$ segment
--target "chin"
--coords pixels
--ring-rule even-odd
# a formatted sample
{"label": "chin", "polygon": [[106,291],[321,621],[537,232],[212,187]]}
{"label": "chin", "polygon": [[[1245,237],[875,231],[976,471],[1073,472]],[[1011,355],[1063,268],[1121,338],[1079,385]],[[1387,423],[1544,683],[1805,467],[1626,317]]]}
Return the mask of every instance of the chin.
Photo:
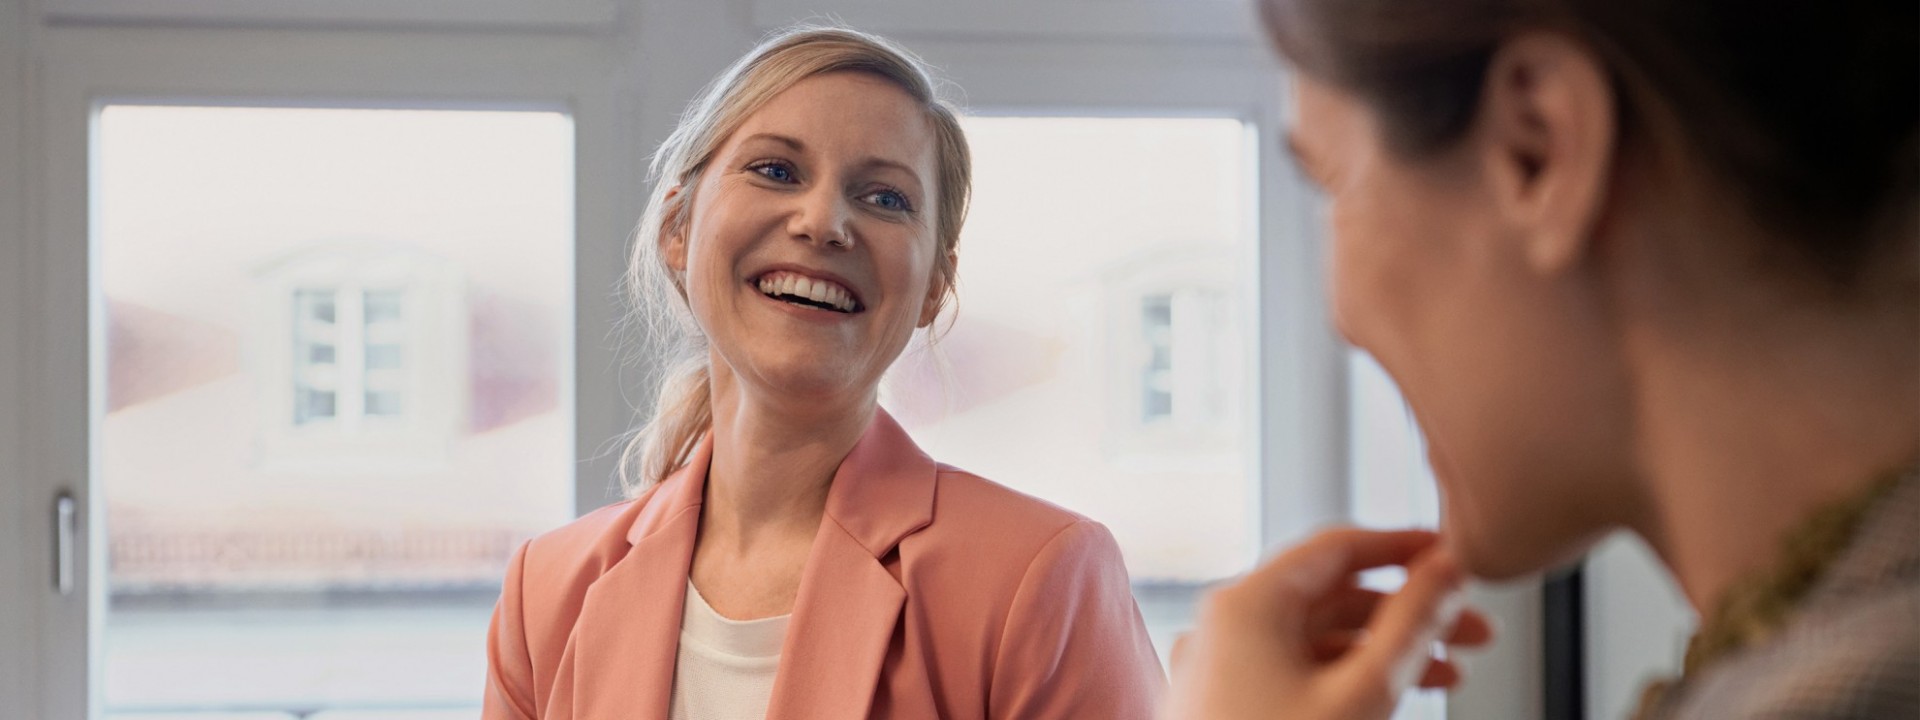
{"label": "chin", "polygon": [[811,358],[793,358],[762,365],[754,375],[760,379],[764,390],[785,400],[804,401],[826,404],[836,404],[860,393],[863,389],[843,373],[832,371],[830,367],[836,363],[823,363]]}
{"label": "chin", "polygon": [[1561,532],[1564,527],[1526,527],[1526,523],[1547,519],[1547,513],[1519,513],[1514,517],[1498,518],[1506,523],[1489,524],[1483,519],[1448,510],[1442,515],[1441,532],[1449,547],[1467,574],[1484,581],[1497,582],[1516,579],[1563,567],[1578,561],[1598,538],[1567,538]]}

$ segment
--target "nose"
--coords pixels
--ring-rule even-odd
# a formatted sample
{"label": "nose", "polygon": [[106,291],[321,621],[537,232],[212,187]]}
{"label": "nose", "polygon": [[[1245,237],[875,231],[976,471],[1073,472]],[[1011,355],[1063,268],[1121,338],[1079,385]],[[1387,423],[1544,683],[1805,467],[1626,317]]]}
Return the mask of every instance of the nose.
{"label": "nose", "polygon": [[843,249],[852,247],[851,210],[844,195],[825,183],[816,185],[800,196],[797,206],[789,217],[788,228],[790,234],[796,239],[820,246]]}

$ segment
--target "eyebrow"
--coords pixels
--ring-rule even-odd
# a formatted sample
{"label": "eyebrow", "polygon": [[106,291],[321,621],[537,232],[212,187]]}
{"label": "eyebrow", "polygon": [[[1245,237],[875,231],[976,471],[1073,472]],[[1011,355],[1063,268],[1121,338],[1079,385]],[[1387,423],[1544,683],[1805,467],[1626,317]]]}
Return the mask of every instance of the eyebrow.
{"label": "eyebrow", "polygon": [[746,138],[743,142],[757,140],[768,140],[785,145],[797,152],[805,150],[805,145],[800,140],[787,136],[771,133],[763,133],[765,132],[752,135]]}
{"label": "eyebrow", "polygon": [[[858,161],[858,166],[865,168],[878,167],[892,168],[904,173],[919,183],[924,183],[918,172],[905,163],[875,156],[868,156]],[[742,143],[758,140],[770,141],[786,146],[795,152],[806,152],[806,144],[799,139],[784,135],[762,132],[747,137]]]}

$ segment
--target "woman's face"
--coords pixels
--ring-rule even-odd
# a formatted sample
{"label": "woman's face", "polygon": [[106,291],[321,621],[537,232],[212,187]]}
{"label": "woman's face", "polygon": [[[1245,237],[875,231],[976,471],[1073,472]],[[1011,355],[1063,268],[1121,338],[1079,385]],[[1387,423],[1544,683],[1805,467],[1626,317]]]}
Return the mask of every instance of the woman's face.
{"label": "woman's face", "polygon": [[1605,529],[1602,488],[1619,482],[1620,397],[1605,320],[1592,312],[1591,290],[1580,277],[1541,273],[1526,258],[1525,226],[1500,213],[1495,194],[1504,190],[1490,169],[1503,158],[1477,125],[1458,146],[1412,161],[1387,149],[1373,110],[1342,89],[1296,74],[1296,121],[1288,141],[1306,174],[1326,192],[1332,236],[1332,303],[1338,328],[1349,341],[1371,353],[1398,383],[1426,435],[1429,457],[1443,494],[1442,531],[1468,568],[1482,577],[1507,577],[1541,569],[1573,557]]}
{"label": "woman's face", "polygon": [[744,388],[815,413],[872,403],[879,378],[902,350],[915,328],[930,323],[940,289],[934,270],[936,247],[936,140],[929,118],[912,97],[888,81],[860,73],[834,72],[805,79],[772,98],[728,138],[699,175],[684,233],[663,232],[664,254],[670,268],[682,272],[692,313],[710,340],[716,374],[729,373]]}

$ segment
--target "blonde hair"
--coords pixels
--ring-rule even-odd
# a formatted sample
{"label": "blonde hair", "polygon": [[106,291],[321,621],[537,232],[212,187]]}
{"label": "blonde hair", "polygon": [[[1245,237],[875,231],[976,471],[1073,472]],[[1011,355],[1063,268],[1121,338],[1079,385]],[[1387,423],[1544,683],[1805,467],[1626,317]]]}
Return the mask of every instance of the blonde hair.
{"label": "blonde hair", "polygon": [[940,96],[942,85],[926,62],[884,38],[843,27],[802,26],[776,33],[754,48],[712,82],[684,112],[676,128],[656,152],[650,170],[655,186],[638,228],[626,278],[636,324],[644,334],[658,391],[653,418],[630,437],[620,458],[621,480],[629,497],[661,481],[684,464],[712,423],[710,370],[706,336],[694,320],[680,278],[666,267],[660,244],[664,232],[684,232],[698,178],[725,141],[756,111],[778,94],[807,78],[833,72],[862,72],[890,81],[922,105],[933,127],[938,147],[935,271],[945,283],[938,305],[944,309],[954,296],[954,253],[970,199],[971,158],[955,107]]}

